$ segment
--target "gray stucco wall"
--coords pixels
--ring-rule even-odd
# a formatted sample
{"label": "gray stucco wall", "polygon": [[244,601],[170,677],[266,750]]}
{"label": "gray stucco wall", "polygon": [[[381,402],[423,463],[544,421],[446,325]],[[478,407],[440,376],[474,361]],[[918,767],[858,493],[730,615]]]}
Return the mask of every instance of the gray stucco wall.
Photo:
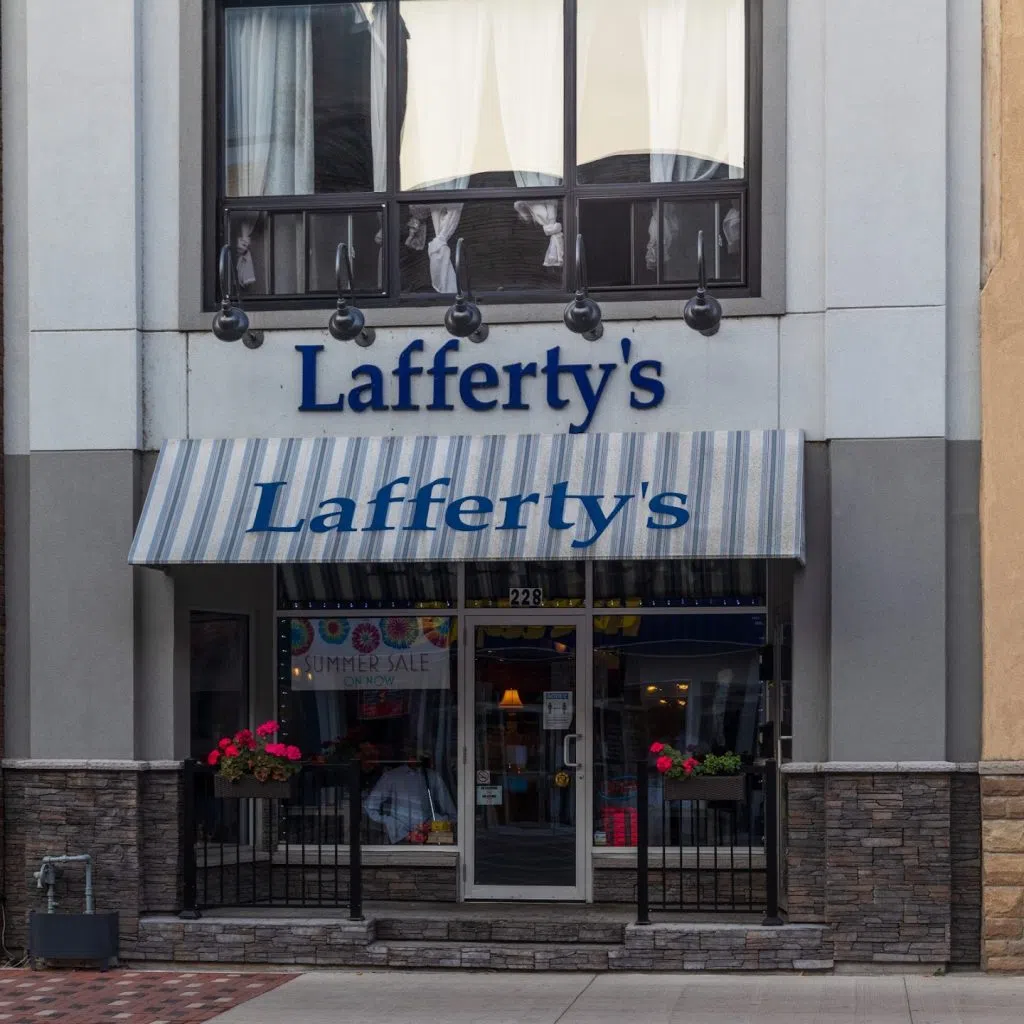
{"label": "gray stucco wall", "polygon": [[942,439],[882,439],[831,443],[831,681],[830,758],[841,761],[945,760],[946,754],[946,442]]}
{"label": "gray stucco wall", "polygon": [[138,478],[136,454],[125,451],[41,452],[32,454],[27,501],[31,527],[28,539],[29,596],[28,607],[28,639],[30,647],[30,757],[85,758],[133,758],[135,754],[135,574],[126,561],[134,529]]}
{"label": "gray stucco wall", "polygon": [[830,531],[829,448],[825,443],[807,444],[805,451],[805,500],[806,564],[795,571],[793,597],[793,758],[797,761],[821,761],[828,760],[830,592]]}
{"label": "gray stucco wall", "polygon": [[30,691],[31,678],[29,602],[30,598],[29,529],[29,488],[30,456],[7,455],[4,461],[5,596],[6,615],[4,699],[5,752],[11,757],[27,757],[30,751],[31,712]]}

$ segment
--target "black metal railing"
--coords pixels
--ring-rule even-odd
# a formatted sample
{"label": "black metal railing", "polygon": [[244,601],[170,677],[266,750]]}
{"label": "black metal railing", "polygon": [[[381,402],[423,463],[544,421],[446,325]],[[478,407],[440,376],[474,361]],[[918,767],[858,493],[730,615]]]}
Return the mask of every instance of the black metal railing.
{"label": "black metal railing", "polygon": [[202,910],[219,907],[255,907],[284,906],[348,908],[350,919],[361,920],[363,899],[362,848],[372,824],[365,817],[362,804],[366,768],[357,761],[338,764],[303,764],[288,785],[288,796],[217,796],[214,769],[195,761],[186,761],[184,769],[184,852],[182,917],[197,918]]}
{"label": "black metal railing", "polygon": [[659,804],[653,807],[650,792],[656,776],[646,759],[637,764],[637,924],[650,924],[651,912],[722,913],[764,913],[764,924],[780,924],[778,872],[778,778],[776,761],[770,760],[744,767],[743,799],[666,799],[659,787]]}

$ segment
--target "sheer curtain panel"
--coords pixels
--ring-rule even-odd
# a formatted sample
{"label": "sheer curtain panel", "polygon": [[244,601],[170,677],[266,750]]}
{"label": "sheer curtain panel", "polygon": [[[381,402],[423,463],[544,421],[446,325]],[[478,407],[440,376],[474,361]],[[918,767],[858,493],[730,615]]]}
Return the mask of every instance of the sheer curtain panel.
{"label": "sheer curtain panel", "polygon": [[[226,89],[225,116],[226,190],[228,196],[304,195],[314,192],[314,153],[311,6],[289,7],[229,9],[226,13]],[[252,221],[242,221],[236,243],[238,284],[245,289],[257,280],[251,252]]]}
{"label": "sheer curtain panel", "polygon": [[[517,186],[523,188],[557,185],[562,182],[564,105],[563,98],[563,6],[561,0],[492,0],[490,8],[499,99],[504,136]],[[513,204],[522,221],[535,223],[549,239],[543,262],[544,267],[561,267],[564,262],[564,233],[558,219],[559,203],[555,200],[520,199]]]}

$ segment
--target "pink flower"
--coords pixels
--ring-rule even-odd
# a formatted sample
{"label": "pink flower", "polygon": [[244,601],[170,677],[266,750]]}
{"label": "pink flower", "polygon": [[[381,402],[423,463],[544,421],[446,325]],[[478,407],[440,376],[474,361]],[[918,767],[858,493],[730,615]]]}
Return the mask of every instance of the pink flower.
{"label": "pink flower", "polygon": [[667,756],[663,756],[656,759],[655,766],[660,773],[665,774],[672,767],[673,763],[671,758]]}
{"label": "pink flower", "polygon": [[229,744],[224,750],[224,755],[228,757],[237,757],[240,752],[238,747],[233,744]]}
{"label": "pink flower", "polygon": [[266,746],[266,752],[272,756],[285,757],[287,748],[283,743],[268,743]]}
{"label": "pink flower", "polygon": [[277,733],[279,729],[279,724],[273,720],[269,720],[257,727],[256,732],[257,735],[263,737],[268,737]]}
{"label": "pink flower", "polygon": [[285,755],[289,761],[300,761],[302,756],[301,751],[297,746],[292,745],[288,745],[285,750]]}
{"label": "pink flower", "polygon": [[664,749],[664,744],[656,741],[652,743],[649,749],[651,754],[660,754]]}
{"label": "pink flower", "polygon": [[207,762],[209,765],[214,766],[219,762],[221,755],[220,751],[218,749],[214,749],[209,754],[207,758]]}
{"label": "pink flower", "polygon": [[255,749],[256,745],[252,732],[248,729],[244,729],[236,733],[234,737],[235,744],[241,747],[251,750]]}
{"label": "pink flower", "polygon": [[221,750],[225,749],[231,744],[231,740],[225,737],[220,740],[218,745]]}

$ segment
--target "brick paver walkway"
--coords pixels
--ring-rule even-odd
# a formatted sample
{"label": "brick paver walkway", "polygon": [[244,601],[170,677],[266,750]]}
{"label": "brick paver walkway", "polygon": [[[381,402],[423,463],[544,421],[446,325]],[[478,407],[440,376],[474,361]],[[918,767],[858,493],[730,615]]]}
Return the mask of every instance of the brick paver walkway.
{"label": "brick paver walkway", "polygon": [[0,1024],[40,1024],[50,1020],[66,1024],[201,1024],[231,1008],[269,991],[294,978],[294,974],[114,970],[109,972],[61,970],[32,971],[22,969],[0,971]]}

